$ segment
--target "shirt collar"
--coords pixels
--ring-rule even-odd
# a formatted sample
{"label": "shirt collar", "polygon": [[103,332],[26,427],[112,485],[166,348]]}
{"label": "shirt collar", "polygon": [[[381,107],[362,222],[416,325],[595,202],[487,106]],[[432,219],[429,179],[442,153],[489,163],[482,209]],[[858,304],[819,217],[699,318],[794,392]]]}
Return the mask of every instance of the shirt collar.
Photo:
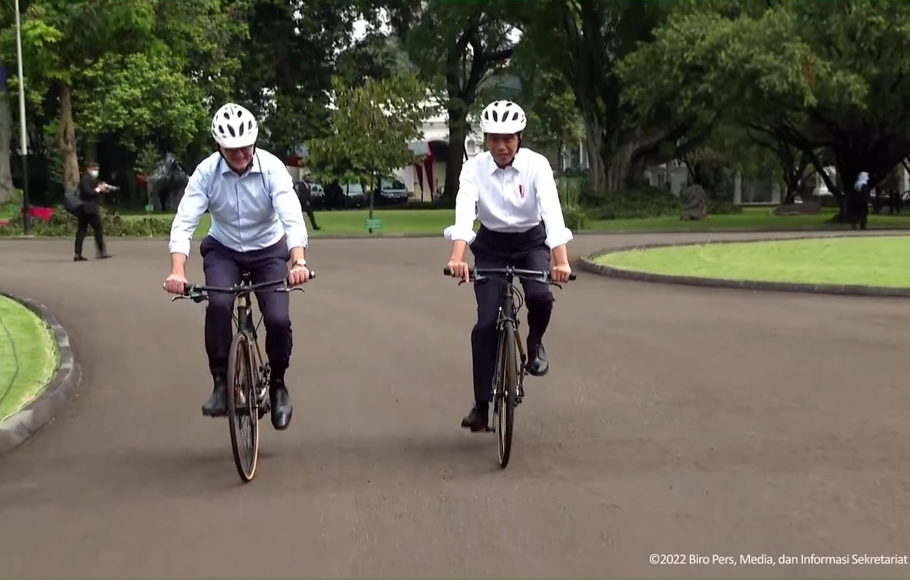
{"label": "shirt collar", "polygon": [[[516,153],[512,163],[506,169],[509,167],[513,168],[521,174],[526,173],[528,167],[527,163],[528,161],[523,149],[520,148]],[[497,169],[500,169],[496,163],[491,153],[487,150],[486,154],[489,173],[490,175],[494,174]]]}
{"label": "shirt collar", "polygon": [[[249,170],[239,177],[244,177],[251,174],[258,173],[263,173],[258,154],[254,153],[253,161]],[[236,175],[231,168],[225,159],[219,155],[219,162],[220,172],[222,176],[232,173]]]}

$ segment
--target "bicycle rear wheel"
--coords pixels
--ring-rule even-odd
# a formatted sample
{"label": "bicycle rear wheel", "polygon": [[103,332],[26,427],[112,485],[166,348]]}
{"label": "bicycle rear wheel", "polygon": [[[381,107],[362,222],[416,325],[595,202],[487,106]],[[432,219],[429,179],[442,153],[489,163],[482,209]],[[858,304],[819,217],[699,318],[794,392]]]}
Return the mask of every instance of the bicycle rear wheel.
{"label": "bicycle rear wheel", "polygon": [[259,442],[259,431],[256,387],[253,373],[250,339],[247,334],[240,332],[234,336],[231,346],[228,367],[231,373],[230,386],[227,395],[229,423],[233,455],[238,474],[245,483],[251,481],[255,475],[258,462]]}
{"label": "bicycle rear wheel", "polygon": [[499,351],[499,381],[494,409],[494,413],[497,419],[498,456],[501,468],[505,468],[509,464],[514,426],[514,414],[517,396],[517,386],[518,376],[515,330],[511,322],[504,322],[502,330]]}

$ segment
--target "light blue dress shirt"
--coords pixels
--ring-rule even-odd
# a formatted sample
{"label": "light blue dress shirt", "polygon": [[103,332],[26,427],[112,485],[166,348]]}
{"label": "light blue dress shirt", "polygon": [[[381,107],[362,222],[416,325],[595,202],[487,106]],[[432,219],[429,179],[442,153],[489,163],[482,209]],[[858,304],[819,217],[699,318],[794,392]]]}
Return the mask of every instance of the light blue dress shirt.
{"label": "light blue dress shirt", "polygon": [[169,246],[170,253],[180,253],[188,256],[193,235],[206,209],[211,214],[211,227],[208,234],[226,247],[239,252],[246,252],[266,248],[279,242],[285,234],[288,248],[307,247],[308,237],[301,205],[290,174],[283,161],[267,151],[257,149],[250,169],[242,176],[232,171],[226,161],[216,152],[200,163],[189,180],[172,225]]}

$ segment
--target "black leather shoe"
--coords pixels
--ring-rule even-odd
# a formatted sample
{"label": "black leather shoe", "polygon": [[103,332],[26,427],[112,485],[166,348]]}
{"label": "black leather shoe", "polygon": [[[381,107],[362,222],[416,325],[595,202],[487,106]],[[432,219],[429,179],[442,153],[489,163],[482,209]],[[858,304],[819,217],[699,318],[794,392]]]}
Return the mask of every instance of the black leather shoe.
{"label": "black leather shoe", "polygon": [[529,361],[527,365],[527,370],[531,375],[539,377],[546,375],[549,369],[549,364],[545,349],[541,343],[536,345],[529,345]]}
{"label": "black leather shoe", "polygon": [[215,385],[212,393],[208,400],[202,406],[202,413],[204,416],[217,417],[227,416],[226,388],[224,380],[215,379]]}
{"label": "black leather shoe", "polygon": [[80,255],[75,255],[73,261],[75,262],[88,261],[88,259]]}
{"label": "black leather shoe", "polygon": [[488,414],[488,409],[479,409],[476,405],[465,418],[464,416],[461,424],[462,428],[467,428],[471,430],[471,432],[484,432],[488,430],[488,423],[489,419]]}
{"label": "black leather shoe", "polygon": [[273,385],[270,390],[271,420],[273,427],[277,430],[283,430],[287,429],[291,421],[293,410],[288,391],[283,384]]}

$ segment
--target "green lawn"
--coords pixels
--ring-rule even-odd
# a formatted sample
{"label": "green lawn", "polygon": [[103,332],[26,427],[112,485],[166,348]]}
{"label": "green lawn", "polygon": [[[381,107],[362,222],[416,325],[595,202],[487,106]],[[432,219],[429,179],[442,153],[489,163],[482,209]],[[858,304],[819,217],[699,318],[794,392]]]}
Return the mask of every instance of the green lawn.
{"label": "green lawn", "polygon": [[716,278],[807,283],[844,284],[896,287],[910,287],[910,236],[876,236],[868,237],[717,244],[707,244],[627,251],[607,254],[596,259],[597,263],[621,269],[664,274]]}
{"label": "green lawn", "polygon": [[[711,215],[706,221],[680,221],[677,216],[635,219],[600,220],[588,222],[586,230],[606,232],[660,230],[673,232],[698,231],[748,228],[758,230],[793,229],[841,229],[845,227],[827,223],[836,211],[831,209],[818,216],[791,216],[777,217],[769,215],[771,207],[745,208],[741,213],[724,215]],[[385,209],[374,211],[374,217],[382,221],[382,233],[396,234],[413,233],[442,235],[443,230],[454,222],[454,210],[405,210]],[[367,210],[351,210],[347,211],[317,211],[315,215],[319,225],[325,229],[321,232],[311,232],[311,236],[366,233],[365,224],[368,215]],[[869,216],[869,228],[910,228],[910,213],[898,216],[878,215]],[[197,238],[204,237],[210,226],[210,219],[207,213],[201,221],[196,233]],[[172,219],[171,214],[155,213],[153,217],[166,220]],[[146,214],[132,214],[122,216],[128,220],[142,217]]]}
{"label": "green lawn", "polygon": [[42,390],[55,371],[58,363],[56,348],[49,328],[35,315],[21,304],[0,296],[0,421],[14,413],[31,400]]}
{"label": "green lawn", "polygon": [[[661,230],[675,232],[698,231],[747,228],[757,230],[772,230],[783,229],[802,230],[843,229],[843,225],[826,223],[837,213],[835,208],[825,209],[821,215],[777,216],[768,215],[773,207],[745,207],[741,213],[709,216],[705,221],[682,221],[676,216],[670,216],[650,218],[605,220],[589,222],[588,229],[610,231],[630,231]],[[894,216],[884,215],[868,215],[868,227],[881,229],[894,228],[910,228],[910,212]]]}
{"label": "green lawn", "polygon": [[[381,210],[374,212],[374,219],[382,220],[382,229],[376,233],[425,233],[442,235],[443,230],[453,223],[454,212],[443,210]],[[315,212],[316,220],[323,231],[313,231],[308,218],[304,217],[310,236],[317,237],[324,234],[336,235],[367,234],[365,223],[368,216],[368,210],[350,210],[346,211],[335,211]],[[195,238],[200,240],[207,234],[211,225],[210,214],[204,214],[196,231]],[[169,221],[173,219],[172,214],[163,214],[152,214],[153,217]],[[123,215],[124,219],[134,219],[143,218],[147,214]]]}

